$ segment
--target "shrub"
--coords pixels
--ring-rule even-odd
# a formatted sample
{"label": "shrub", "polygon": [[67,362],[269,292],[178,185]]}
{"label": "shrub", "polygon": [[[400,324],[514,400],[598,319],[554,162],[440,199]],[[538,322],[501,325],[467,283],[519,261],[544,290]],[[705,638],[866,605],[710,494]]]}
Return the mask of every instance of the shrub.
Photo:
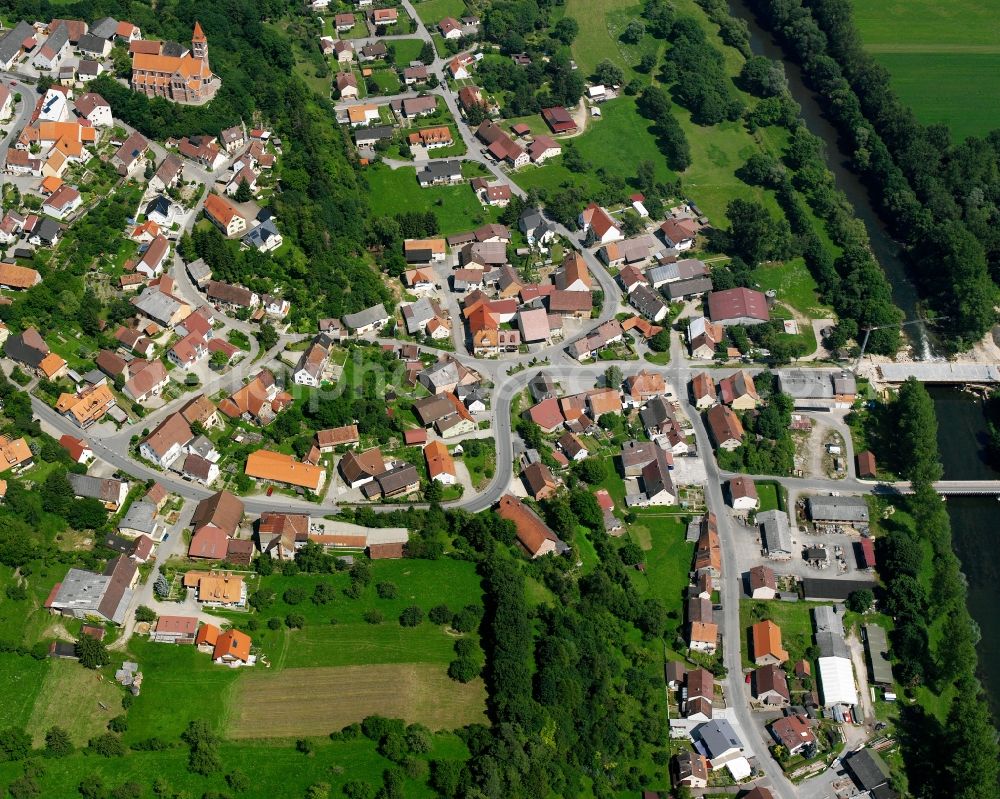
{"label": "shrub", "polygon": [[452,612],[446,604],[440,604],[431,608],[427,616],[433,624],[440,625],[449,623],[453,617]]}
{"label": "shrub", "polygon": [[374,625],[381,624],[384,620],[384,616],[379,610],[372,609],[364,611],[363,618],[367,623]]}
{"label": "shrub", "polygon": [[448,669],[448,676],[453,679],[462,683],[467,683],[479,676],[480,668],[476,662],[469,658],[460,657],[450,663]]}
{"label": "shrub", "polygon": [[410,606],[403,611],[399,618],[400,625],[406,627],[415,627],[421,624],[424,619],[424,613],[418,606]]}
{"label": "shrub", "polygon": [[398,598],[398,587],[393,583],[388,581],[377,583],[376,589],[378,596],[382,599],[390,600]]}
{"label": "shrub", "polygon": [[283,594],[283,599],[286,604],[292,605],[296,605],[302,602],[306,597],[306,593],[305,589],[299,586],[294,586],[287,589]]}

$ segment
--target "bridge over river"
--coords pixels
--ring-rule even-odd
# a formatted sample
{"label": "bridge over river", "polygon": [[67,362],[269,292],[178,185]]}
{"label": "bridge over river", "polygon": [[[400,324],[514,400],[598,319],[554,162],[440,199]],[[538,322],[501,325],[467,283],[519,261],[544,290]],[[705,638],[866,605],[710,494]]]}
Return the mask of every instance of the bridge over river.
{"label": "bridge over river", "polygon": [[[996,496],[1000,499],[1000,480],[945,480],[934,483],[934,488],[937,493],[943,496]],[[910,494],[912,490],[908,482],[900,482],[898,483],[880,483],[873,486],[873,493],[886,495],[897,494]]]}
{"label": "bridge over river", "polygon": [[901,383],[912,376],[922,383],[953,384],[989,384],[1000,383],[1000,364],[956,363],[940,361],[909,363],[889,363],[879,364],[878,368],[885,382],[893,384]]}

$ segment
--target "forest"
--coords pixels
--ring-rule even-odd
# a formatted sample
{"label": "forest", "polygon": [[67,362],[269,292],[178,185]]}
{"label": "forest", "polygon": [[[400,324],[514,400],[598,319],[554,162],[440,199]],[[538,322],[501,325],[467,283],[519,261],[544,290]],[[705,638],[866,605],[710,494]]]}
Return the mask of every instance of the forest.
{"label": "forest", "polygon": [[851,154],[852,167],[863,177],[881,215],[903,247],[905,259],[932,317],[940,319],[939,331],[949,348],[962,350],[982,337],[995,321],[996,281],[1000,276],[1000,234],[996,225],[1000,211],[995,200],[1000,184],[1000,132],[954,144],[944,125],[922,126],[890,89],[888,73],[865,52],[853,23],[849,0],[818,0],[802,1],[753,0],[751,5],[764,26],[774,32],[790,57],[800,63],[809,86],[828,101],[825,109],[839,131],[845,151]]}

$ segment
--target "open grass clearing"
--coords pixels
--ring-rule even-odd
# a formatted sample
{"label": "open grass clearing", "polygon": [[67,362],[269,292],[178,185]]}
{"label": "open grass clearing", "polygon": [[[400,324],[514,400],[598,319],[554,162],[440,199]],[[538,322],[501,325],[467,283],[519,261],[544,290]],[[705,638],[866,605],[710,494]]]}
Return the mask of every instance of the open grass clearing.
{"label": "open grass clearing", "polygon": [[428,28],[433,30],[442,19],[449,16],[458,19],[466,13],[466,5],[464,0],[422,0],[414,4],[414,8],[420,18]]}
{"label": "open grass clearing", "polygon": [[395,64],[406,67],[410,62],[418,60],[424,43],[422,39],[401,39],[390,42],[395,52]]}
{"label": "open grass clearing", "polygon": [[292,737],[323,735],[374,714],[422,723],[433,729],[456,729],[470,723],[485,723],[485,687],[480,679],[464,684],[451,681],[440,667],[419,663],[401,663],[287,670],[279,675],[261,670],[245,673],[241,680],[227,730],[231,738]]}
{"label": "open grass clearing", "polygon": [[415,168],[403,168],[392,170],[384,166],[376,166],[366,172],[374,214],[389,216],[414,210],[431,210],[438,217],[440,235],[448,235],[472,229],[488,222],[495,221],[499,216],[501,209],[483,208],[467,184],[421,188],[417,182]]}
{"label": "open grass clearing", "polygon": [[664,45],[648,34],[635,45],[627,44],[619,38],[630,20],[640,17],[642,8],[639,4],[622,7],[604,0],[569,0],[566,4],[566,16],[574,18],[579,23],[579,33],[572,46],[573,57],[586,76],[591,75],[598,63],[605,59],[613,61],[625,71],[627,81],[636,76],[648,81],[650,77],[638,74],[634,68],[646,52],[657,53]]}
{"label": "open grass clearing", "polygon": [[68,731],[75,745],[82,746],[91,738],[104,732],[108,721],[112,718],[123,713],[121,702],[123,690],[101,673],[84,667],[72,660],[54,660],[49,667],[40,688],[25,729],[32,736],[35,747],[43,744],[46,730],[57,724]]}
{"label": "open grass clearing", "polygon": [[39,661],[33,658],[9,653],[0,653],[0,690],[5,699],[0,705],[0,729],[12,726],[24,727],[31,716],[36,699],[45,680],[48,670],[52,663],[46,660]]}
{"label": "open grass clearing", "polygon": [[[676,617],[668,620],[668,624],[676,629],[681,624],[684,592],[689,582],[688,577],[694,550],[694,545],[685,541],[686,525],[681,515],[659,512],[640,515],[635,523],[631,525],[629,534],[636,543],[645,550],[645,564],[646,596],[661,600],[668,610],[678,611]],[[673,631],[668,630],[664,637],[667,641],[673,638]],[[636,582],[641,586],[641,579]]]}
{"label": "open grass clearing", "polygon": [[801,314],[809,318],[820,318],[833,315],[833,310],[819,299],[818,285],[806,266],[803,258],[795,258],[788,261],[763,264],[754,270],[754,277],[762,291],[775,290],[779,301],[786,303]]}

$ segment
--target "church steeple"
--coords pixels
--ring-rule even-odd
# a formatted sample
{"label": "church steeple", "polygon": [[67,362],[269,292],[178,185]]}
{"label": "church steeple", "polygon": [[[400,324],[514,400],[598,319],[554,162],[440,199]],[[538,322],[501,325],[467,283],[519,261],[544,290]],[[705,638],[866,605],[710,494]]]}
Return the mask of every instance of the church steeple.
{"label": "church steeple", "polygon": [[194,27],[192,37],[192,54],[195,58],[200,59],[208,63],[208,44],[207,39],[198,21],[196,21]]}

